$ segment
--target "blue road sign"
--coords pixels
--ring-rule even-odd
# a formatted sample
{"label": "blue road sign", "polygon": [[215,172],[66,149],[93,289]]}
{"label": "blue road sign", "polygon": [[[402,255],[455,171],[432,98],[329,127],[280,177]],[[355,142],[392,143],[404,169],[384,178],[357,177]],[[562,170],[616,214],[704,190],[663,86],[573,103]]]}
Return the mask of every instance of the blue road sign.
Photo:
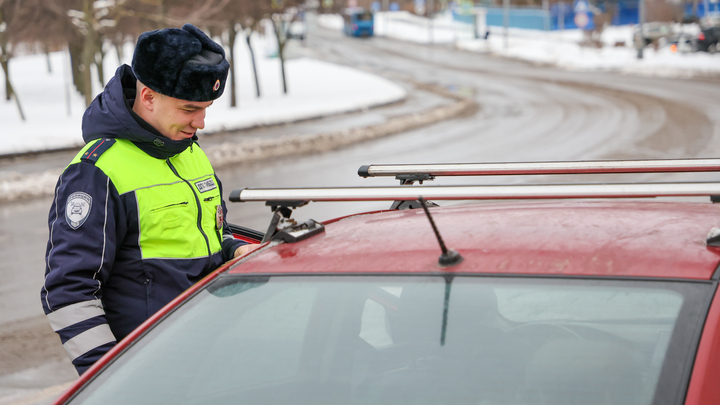
{"label": "blue road sign", "polygon": [[589,9],[589,6],[586,0],[576,0],[574,6],[574,12],[577,13],[588,13]]}

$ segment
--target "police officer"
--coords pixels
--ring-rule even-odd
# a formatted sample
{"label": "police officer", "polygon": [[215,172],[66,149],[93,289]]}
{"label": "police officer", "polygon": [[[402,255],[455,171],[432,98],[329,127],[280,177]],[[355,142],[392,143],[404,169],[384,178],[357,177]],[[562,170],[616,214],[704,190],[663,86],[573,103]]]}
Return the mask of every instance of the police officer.
{"label": "police officer", "polygon": [[124,65],[119,68],[102,93],[90,105],[83,116],[82,131],[86,145],[71,162],[59,178],[49,216],[49,238],[46,255],[45,281],[41,291],[43,309],[80,375],[140,324],[183,291],[223,263],[249,250],[252,245],[233,239],[224,220],[226,212],[221,186],[206,155],[196,143],[196,131],[203,128],[206,109],[223,93],[229,68],[223,48],[194,26],[187,24],[180,29],[170,28],[143,33],[138,39],[131,66]]}

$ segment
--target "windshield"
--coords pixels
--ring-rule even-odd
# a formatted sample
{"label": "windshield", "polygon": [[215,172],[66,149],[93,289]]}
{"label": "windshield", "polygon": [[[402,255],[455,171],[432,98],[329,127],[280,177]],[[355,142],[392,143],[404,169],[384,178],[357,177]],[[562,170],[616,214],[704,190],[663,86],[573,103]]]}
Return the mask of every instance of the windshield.
{"label": "windshield", "polygon": [[[151,403],[156,404],[513,404],[651,404],[658,390],[659,403],[676,403],[682,396],[700,325],[710,285],[693,283],[468,277],[319,277],[278,276],[262,278],[227,276],[219,279],[149,332],[77,395],[72,403],[95,404]],[[674,367],[662,366],[674,360]]]}

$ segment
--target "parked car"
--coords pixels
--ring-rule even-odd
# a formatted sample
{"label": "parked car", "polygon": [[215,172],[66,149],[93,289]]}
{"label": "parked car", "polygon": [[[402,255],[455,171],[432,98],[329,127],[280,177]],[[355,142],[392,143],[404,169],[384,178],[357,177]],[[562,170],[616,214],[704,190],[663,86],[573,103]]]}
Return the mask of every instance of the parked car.
{"label": "parked car", "polygon": [[677,36],[677,41],[671,41],[671,45],[674,43],[676,46],[676,51],[683,53],[697,52],[696,35],[684,33],[682,33]]}
{"label": "parked car", "polygon": [[669,37],[674,36],[675,32],[670,24],[662,22],[649,22],[642,24],[642,31],[639,24],[635,26],[633,32],[633,41],[636,46],[639,44],[643,47],[647,46],[653,43],[660,43],[661,40],[665,40]]}
{"label": "parked car", "polygon": [[307,24],[305,20],[293,20],[290,24],[287,32],[288,38],[293,39],[297,39],[302,41],[306,38],[307,30]]}
{"label": "parked car", "polygon": [[[720,159],[699,160],[457,165],[363,166],[359,173],[364,176],[396,175],[405,185],[396,187],[235,190],[230,201],[265,201],[275,210],[268,234],[236,229],[247,240],[265,239],[260,248],[220,268],[161,310],[108,353],[57,400],[57,404],[505,404],[634,404],[672,404],[703,405],[720,403],[720,294],[716,294],[718,285],[720,206],[708,202],[618,200],[614,197],[720,195],[720,183],[592,184],[477,186],[420,186],[411,184],[444,175],[595,173],[720,170]],[[299,214],[307,201],[347,201],[352,200],[394,200],[396,209],[359,214],[320,223],[310,220],[296,224],[286,218]],[[555,199],[549,202],[518,201],[435,207],[419,195],[435,201],[466,199]],[[575,201],[570,198],[598,198],[602,200]]]}
{"label": "parked car", "polygon": [[711,27],[703,29],[701,31],[697,36],[696,45],[698,51],[713,53],[720,51],[720,48],[718,48],[718,42],[720,39],[720,26],[715,27]]}

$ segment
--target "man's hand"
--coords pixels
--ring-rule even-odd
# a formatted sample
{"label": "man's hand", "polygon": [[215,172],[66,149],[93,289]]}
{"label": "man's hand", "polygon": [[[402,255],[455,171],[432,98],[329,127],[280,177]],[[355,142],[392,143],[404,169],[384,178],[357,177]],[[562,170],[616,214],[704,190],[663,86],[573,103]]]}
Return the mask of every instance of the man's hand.
{"label": "man's hand", "polygon": [[239,247],[235,250],[234,254],[234,258],[236,258],[246,253],[255,249],[260,244],[247,244]]}

